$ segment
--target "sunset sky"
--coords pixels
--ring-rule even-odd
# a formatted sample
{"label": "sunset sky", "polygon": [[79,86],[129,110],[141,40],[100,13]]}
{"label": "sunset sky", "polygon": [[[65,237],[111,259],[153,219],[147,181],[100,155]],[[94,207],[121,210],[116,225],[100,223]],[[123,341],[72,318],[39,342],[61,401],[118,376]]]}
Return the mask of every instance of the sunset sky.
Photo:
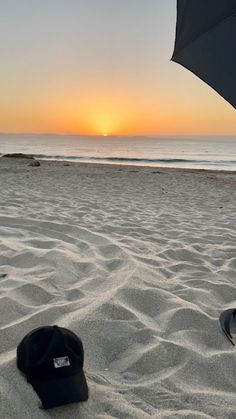
{"label": "sunset sky", "polygon": [[77,133],[89,135],[146,135],[199,134],[236,134],[236,113],[233,107],[208,86],[184,68],[170,61],[174,45],[176,13],[176,0],[8,0],[1,3],[0,26],[0,132],[38,132]]}

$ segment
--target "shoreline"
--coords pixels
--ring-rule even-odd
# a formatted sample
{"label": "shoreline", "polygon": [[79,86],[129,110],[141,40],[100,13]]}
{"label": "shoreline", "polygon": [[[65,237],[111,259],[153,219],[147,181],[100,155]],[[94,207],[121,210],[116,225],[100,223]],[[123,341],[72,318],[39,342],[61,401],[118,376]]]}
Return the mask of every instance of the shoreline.
{"label": "shoreline", "polygon": [[[120,172],[121,171],[133,172],[135,168],[135,172],[139,172],[143,171],[147,172],[154,173],[158,171],[162,172],[171,172],[196,173],[217,174],[236,175],[236,171],[228,170],[223,170],[196,168],[167,167],[160,166],[138,165],[132,164],[132,165],[116,163],[105,163],[83,162],[78,162],[66,160],[51,160],[36,158],[32,156],[33,161],[39,161],[42,166],[49,167],[70,167],[91,168],[102,169],[109,168],[113,170],[118,168]],[[0,159],[0,168],[1,166],[1,161],[4,166],[8,161],[10,165],[10,162],[16,164],[16,163],[29,165],[29,158],[23,158],[25,157],[18,158],[1,156]]]}

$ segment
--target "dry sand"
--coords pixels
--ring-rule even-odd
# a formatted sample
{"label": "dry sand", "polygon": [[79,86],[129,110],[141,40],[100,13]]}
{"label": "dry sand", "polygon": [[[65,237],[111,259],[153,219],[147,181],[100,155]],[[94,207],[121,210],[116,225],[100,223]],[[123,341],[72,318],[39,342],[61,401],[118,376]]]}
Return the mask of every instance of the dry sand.
{"label": "dry sand", "polygon": [[[223,309],[236,306],[236,233],[235,218],[236,190],[235,186],[236,174],[147,168],[71,164],[67,167],[61,162],[42,162],[40,167],[29,167],[29,161],[0,158],[0,418],[28,419],[55,418],[59,419],[164,418],[236,418],[236,350],[225,338],[219,329],[218,316]],[[71,329],[81,337],[85,350],[85,369],[90,389],[90,398],[88,402],[45,411],[38,408],[38,397],[16,367],[16,347],[25,334],[34,328],[49,324],[57,324]]]}

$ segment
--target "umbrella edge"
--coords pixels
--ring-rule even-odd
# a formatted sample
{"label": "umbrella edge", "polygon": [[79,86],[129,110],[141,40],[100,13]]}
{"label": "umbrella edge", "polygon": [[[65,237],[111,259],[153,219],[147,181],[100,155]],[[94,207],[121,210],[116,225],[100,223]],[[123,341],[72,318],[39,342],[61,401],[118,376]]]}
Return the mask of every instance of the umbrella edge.
{"label": "umbrella edge", "polygon": [[172,61],[180,65],[184,68],[186,69],[197,77],[201,80],[206,84],[218,94],[222,97],[223,97],[225,101],[227,101],[235,110],[236,108],[236,104],[232,103],[226,96],[205,80],[198,74],[193,70],[189,68],[184,64],[180,61],[178,61],[178,59],[174,53],[170,61]]}

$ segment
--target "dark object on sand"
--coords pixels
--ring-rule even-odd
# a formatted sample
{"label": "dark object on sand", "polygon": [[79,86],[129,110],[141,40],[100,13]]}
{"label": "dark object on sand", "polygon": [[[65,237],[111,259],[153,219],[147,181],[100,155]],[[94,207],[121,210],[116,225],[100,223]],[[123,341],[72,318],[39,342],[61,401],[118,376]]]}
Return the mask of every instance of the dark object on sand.
{"label": "dark object on sand", "polygon": [[30,163],[29,166],[36,167],[40,166],[41,165],[39,161],[34,161]]}
{"label": "dark object on sand", "polygon": [[172,60],[180,64],[192,72],[209,85],[228,101],[232,106],[236,108],[236,56],[235,52],[236,44],[236,0],[177,0],[177,18],[175,46]]}
{"label": "dark object on sand", "polygon": [[232,308],[234,309],[228,309],[222,312],[219,319],[221,328],[227,338],[231,343],[234,347],[235,346],[231,333],[230,328],[230,324],[235,317],[235,321],[236,319],[236,308]]}
{"label": "dark object on sand", "polygon": [[43,408],[48,409],[70,403],[86,401],[88,398],[88,388],[83,369],[84,359],[84,352],[82,342],[78,336],[69,330],[55,325],[42,327],[33,330],[24,337],[17,348],[17,367],[26,375],[27,381],[31,384],[41,400]]}
{"label": "dark object on sand", "polygon": [[34,159],[33,156],[21,153],[14,153],[10,154],[6,154],[1,157],[14,158],[19,158],[30,159]]}

